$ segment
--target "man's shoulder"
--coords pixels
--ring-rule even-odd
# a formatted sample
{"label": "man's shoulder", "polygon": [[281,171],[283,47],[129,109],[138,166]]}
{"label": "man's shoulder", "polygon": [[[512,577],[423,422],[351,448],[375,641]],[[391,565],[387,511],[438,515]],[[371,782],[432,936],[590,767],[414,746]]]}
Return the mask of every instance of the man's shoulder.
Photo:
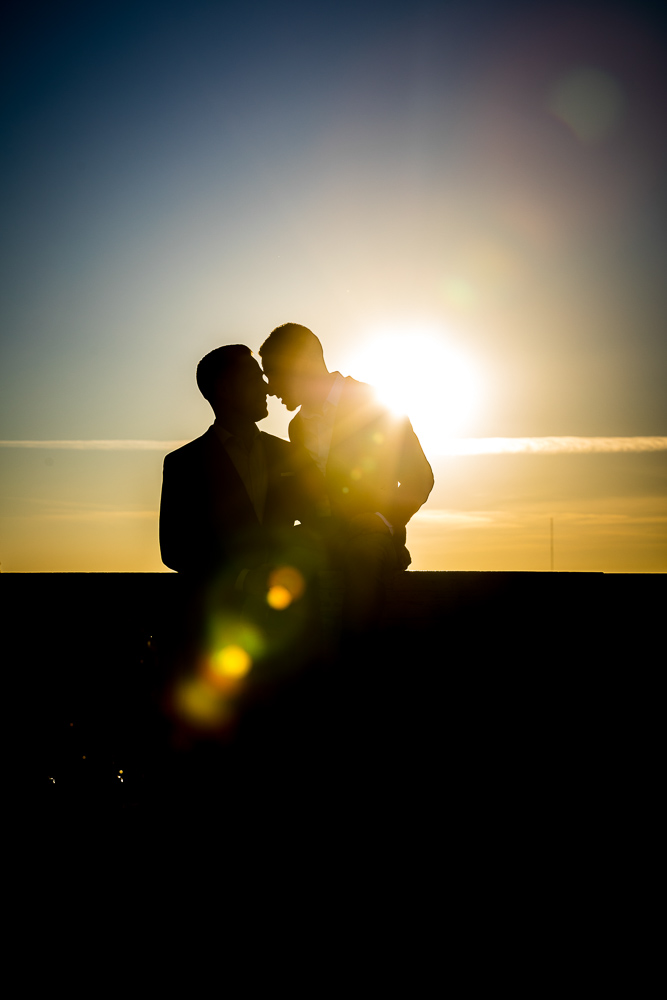
{"label": "man's shoulder", "polygon": [[343,384],[341,392],[341,403],[348,403],[353,404],[357,402],[361,404],[376,400],[376,391],[372,386],[366,383],[358,381],[349,376],[343,378]]}
{"label": "man's shoulder", "polygon": [[360,421],[364,424],[380,419],[384,419],[389,416],[389,412],[379,398],[375,387],[366,383],[358,381],[350,377],[346,377],[343,382],[337,416],[337,420],[350,421],[354,422]]}
{"label": "man's shoulder", "polygon": [[295,446],[289,441],[263,431],[260,433],[262,443],[267,460],[271,463],[289,463],[294,455]]}
{"label": "man's shoulder", "polygon": [[166,455],[165,462],[171,465],[184,465],[201,460],[205,456],[215,449],[217,439],[212,425],[203,435],[187,443]]}
{"label": "man's shoulder", "polygon": [[264,431],[260,431],[261,440],[265,447],[278,451],[286,449],[290,451],[291,445],[289,441],[268,433]]}

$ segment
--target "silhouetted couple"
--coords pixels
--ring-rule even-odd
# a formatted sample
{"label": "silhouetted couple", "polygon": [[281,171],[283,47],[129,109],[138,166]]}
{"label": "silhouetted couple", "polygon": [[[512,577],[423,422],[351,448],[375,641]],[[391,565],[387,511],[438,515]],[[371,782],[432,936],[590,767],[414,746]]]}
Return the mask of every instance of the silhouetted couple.
{"label": "silhouetted couple", "polygon": [[[281,585],[279,567],[295,566],[309,586],[308,573],[324,568],[339,570],[344,584],[344,624],[353,631],[377,622],[390,574],[406,569],[411,560],[406,545],[406,524],[427,499],[434,482],[431,468],[407,418],[397,418],[378,402],[371,387],[326,368],[321,342],[308,328],[290,322],[275,329],[259,350],[264,374],[247,346],[222,346],[204,357],[197,368],[197,385],[214,410],[216,420],[204,435],[165,457],[160,522],[161,554],[166,566],[216,588],[222,599],[266,601],[273,584]],[[301,408],[289,425],[289,442],[258,430],[256,423],[267,416],[267,392],[280,398],[289,411]]]}

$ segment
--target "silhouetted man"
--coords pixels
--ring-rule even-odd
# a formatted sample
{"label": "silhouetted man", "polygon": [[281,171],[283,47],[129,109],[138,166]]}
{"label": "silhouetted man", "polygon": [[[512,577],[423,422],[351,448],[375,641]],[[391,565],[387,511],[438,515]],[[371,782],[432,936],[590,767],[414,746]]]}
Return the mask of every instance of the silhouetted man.
{"label": "silhouetted man", "polygon": [[308,466],[317,474],[308,458],[290,443],[258,430],[256,422],[267,416],[267,387],[260,368],[245,345],[222,346],[204,357],[197,368],[197,385],[214,410],[216,420],[204,435],[165,457],[160,517],[160,543],[163,562],[171,568],[201,581],[216,578],[237,593],[257,591],[264,584],[269,566],[279,563],[281,552],[288,543],[295,519],[307,521],[312,510]]}
{"label": "silhouetted man", "polygon": [[272,332],[259,350],[270,394],[278,396],[289,410],[302,407],[289,426],[290,441],[304,447],[324,475],[333,529],[335,556],[345,572],[348,623],[360,625],[373,621],[379,611],[386,579],[391,572],[406,569],[411,560],[406,545],[406,524],[428,497],[434,482],[431,468],[408,419],[395,417],[378,402],[371,387],[335,372],[328,372],[319,339],[306,327],[288,322]]}

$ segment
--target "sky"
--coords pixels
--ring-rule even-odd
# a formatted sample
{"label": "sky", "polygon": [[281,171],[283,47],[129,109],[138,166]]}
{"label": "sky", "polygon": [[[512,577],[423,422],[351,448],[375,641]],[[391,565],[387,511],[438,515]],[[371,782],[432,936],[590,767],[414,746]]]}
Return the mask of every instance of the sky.
{"label": "sky", "polygon": [[[328,366],[393,391],[399,375],[407,408],[433,466],[437,486],[408,529],[414,569],[539,569],[665,572],[667,568],[667,282],[667,35],[660,4],[477,2],[231,3],[131,2],[10,6],[4,27],[1,183],[3,229],[0,316],[0,568],[4,571],[160,571],[157,522],[163,456],[171,448],[204,432],[212,416],[193,379],[198,359],[221,343],[245,343],[256,351],[276,324],[302,322],[321,337]],[[286,437],[288,414],[274,399],[262,428]]]}

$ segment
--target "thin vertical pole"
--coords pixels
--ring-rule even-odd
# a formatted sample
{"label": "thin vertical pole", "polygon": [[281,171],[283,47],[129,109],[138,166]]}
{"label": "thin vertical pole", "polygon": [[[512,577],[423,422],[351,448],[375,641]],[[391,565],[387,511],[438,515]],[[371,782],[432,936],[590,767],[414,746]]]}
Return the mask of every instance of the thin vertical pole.
{"label": "thin vertical pole", "polygon": [[550,569],[552,573],[554,570],[554,529],[553,517],[550,518]]}

